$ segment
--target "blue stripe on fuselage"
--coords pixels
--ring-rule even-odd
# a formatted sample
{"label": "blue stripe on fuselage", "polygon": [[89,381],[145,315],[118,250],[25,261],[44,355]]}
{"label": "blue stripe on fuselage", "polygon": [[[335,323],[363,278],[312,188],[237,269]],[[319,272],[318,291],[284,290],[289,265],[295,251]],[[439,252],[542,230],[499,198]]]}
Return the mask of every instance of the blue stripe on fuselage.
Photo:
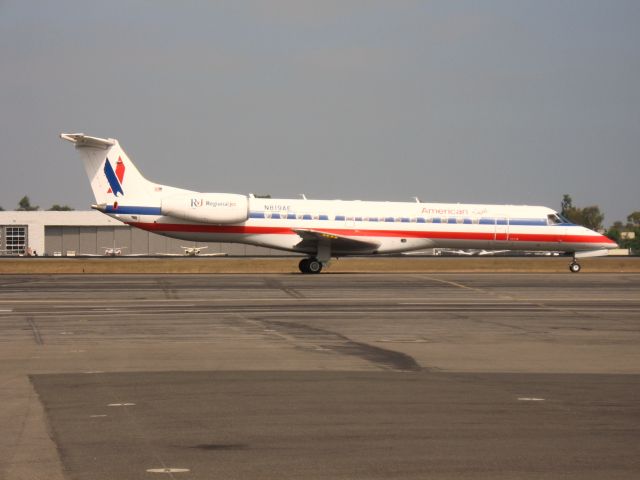
{"label": "blue stripe on fuselage", "polygon": [[[160,207],[138,206],[131,206],[119,205],[115,209],[113,205],[106,205],[104,211],[104,213],[130,215],[162,215]],[[575,224],[567,223],[548,225],[546,219],[529,219],[515,218],[508,221],[509,226],[576,226]],[[416,217],[416,223],[448,223],[452,224],[457,223],[457,219],[451,217],[442,219],[437,217],[430,220],[423,217]],[[479,225],[495,225],[496,219],[487,217],[479,219]],[[254,212],[249,213],[249,218],[256,219],[265,219],[264,212]],[[380,217],[375,221],[397,223],[395,217]],[[335,222],[346,221],[346,217],[342,215],[335,215]],[[296,219],[296,214],[290,213],[286,217],[282,213],[282,219]],[[319,216],[318,220],[326,221],[331,219],[325,214]],[[468,218],[462,218],[465,225],[472,224],[472,220]],[[312,215],[308,214],[304,214],[303,220],[312,220]],[[400,221],[404,223],[410,222],[410,218],[402,217]],[[498,220],[498,225],[505,225],[506,221],[502,218]],[[275,215],[271,218],[275,220],[278,219]]]}
{"label": "blue stripe on fuselage", "polygon": [[107,205],[105,208],[105,213],[120,214],[156,215],[161,215],[161,207],[130,206],[126,206],[120,205],[114,208],[114,205]]}

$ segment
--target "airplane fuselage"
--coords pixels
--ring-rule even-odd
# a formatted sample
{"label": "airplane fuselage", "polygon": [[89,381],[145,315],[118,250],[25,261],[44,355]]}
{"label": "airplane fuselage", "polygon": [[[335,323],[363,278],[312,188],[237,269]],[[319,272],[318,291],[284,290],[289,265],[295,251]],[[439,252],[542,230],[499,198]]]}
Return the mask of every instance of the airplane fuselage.
{"label": "airplane fuselage", "polygon": [[571,270],[577,272],[581,268],[574,258],[604,254],[617,244],[599,233],[571,223],[551,209],[537,206],[486,205],[407,202],[388,202],[260,198],[230,193],[203,193],[155,183],[145,179],[115,139],[94,137],[80,133],[60,135],[74,144],[82,159],[97,203],[92,207],[131,226],[178,239],[205,242],[242,243],[301,253],[308,257],[300,262],[300,270],[305,273],[319,273],[332,257],[396,253],[435,248],[490,250],[525,250],[562,251],[574,254]]}
{"label": "airplane fuselage", "polygon": [[552,250],[575,252],[610,248],[614,242],[586,228],[567,222],[547,207],[403,202],[333,201],[249,198],[248,220],[228,226],[189,221],[160,214],[160,208],[131,206],[105,207],[104,212],[132,226],[174,238],[204,242],[237,242],[302,253],[315,253],[300,244],[299,230],[310,230],[358,239],[376,246],[358,249],[332,249],[332,256],[385,254],[432,248],[527,250]]}

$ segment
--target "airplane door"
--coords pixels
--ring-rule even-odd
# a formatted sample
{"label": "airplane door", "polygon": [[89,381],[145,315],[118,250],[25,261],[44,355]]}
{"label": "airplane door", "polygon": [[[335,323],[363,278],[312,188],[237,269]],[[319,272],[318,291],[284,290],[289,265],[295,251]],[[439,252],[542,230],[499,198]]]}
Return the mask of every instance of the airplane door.
{"label": "airplane door", "polygon": [[353,229],[355,226],[355,217],[351,216],[347,216],[346,218],[345,216],[345,227],[349,229]]}
{"label": "airplane door", "polygon": [[507,217],[500,217],[496,218],[494,234],[494,240],[497,245],[504,245],[509,239],[509,223]]}
{"label": "airplane door", "polygon": [[553,228],[556,229],[556,242],[558,246],[558,249],[561,250],[564,248],[564,243],[566,231],[566,227],[562,226],[557,226]]}

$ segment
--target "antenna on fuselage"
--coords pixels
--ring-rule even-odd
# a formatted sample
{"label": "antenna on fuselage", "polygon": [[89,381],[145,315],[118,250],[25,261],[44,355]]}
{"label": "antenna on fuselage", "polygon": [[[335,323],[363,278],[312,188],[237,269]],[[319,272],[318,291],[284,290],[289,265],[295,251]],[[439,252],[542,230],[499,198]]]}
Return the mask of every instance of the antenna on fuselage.
{"label": "antenna on fuselage", "polygon": [[303,193],[298,194],[300,195],[303,200],[307,200],[307,198],[305,194]]}
{"label": "antenna on fuselage", "polygon": [[414,196],[413,198],[416,202],[417,203],[422,203],[419,198],[420,197]]}

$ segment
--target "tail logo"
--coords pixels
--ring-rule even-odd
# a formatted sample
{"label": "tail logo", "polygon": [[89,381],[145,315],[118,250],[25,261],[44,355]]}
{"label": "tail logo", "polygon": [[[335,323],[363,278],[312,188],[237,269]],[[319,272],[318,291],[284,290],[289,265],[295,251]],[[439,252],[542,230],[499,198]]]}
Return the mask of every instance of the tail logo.
{"label": "tail logo", "polygon": [[115,172],[108,158],[106,159],[104,167],[104,172],[107,179],[109,183],[110,187],[107,193],[112,193],[116,196],[118,196],[118,193],[124,195],[122,184],[124,177],[125,170],[125,166],[120,157],[119,157],[117,162]]}

